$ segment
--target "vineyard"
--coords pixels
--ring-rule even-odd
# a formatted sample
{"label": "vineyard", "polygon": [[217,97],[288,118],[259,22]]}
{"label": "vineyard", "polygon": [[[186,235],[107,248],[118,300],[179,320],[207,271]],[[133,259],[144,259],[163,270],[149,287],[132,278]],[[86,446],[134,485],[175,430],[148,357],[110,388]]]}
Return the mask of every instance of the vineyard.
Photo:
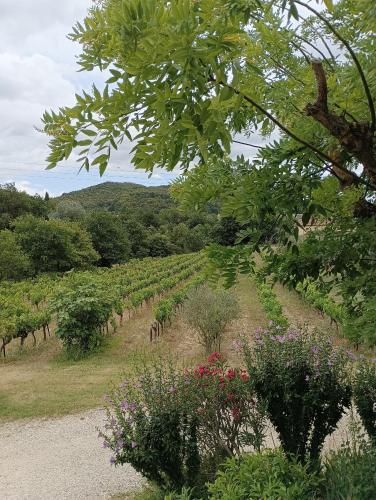
{"label": "vineyard", "polygon": [[[155,306],[155,320],[162,328],[167,320],[171,320],[172,312],[183,300],[189,288],[203,281],[203,276],[199,273],[204,263],[204,255],[199,253],[173,256],[164,258],[148,258],[140,260],[134,260],[125,265],[116,266],[110,269],[97,269],[93,271],[69,272],[62,276],[41,277],[16,283],[4,283],[0,288],[0,328],[1,352],[5,358],[8,344],[18,339],[22,348],[27,337],[31,335],[36,345],[36,331],[43,331],[43,337],[45,341],[54,324],[54,332],[68,349],[78,348],[82,351],[87,351],[99,345],[105,334],[109,332],[111,326],[114,331],[123,323],[125,314],[129,316],[145,303],[149,303],[153,299],[159,299]],[[182,285],[177,291],[162,299],[165,294]]]}

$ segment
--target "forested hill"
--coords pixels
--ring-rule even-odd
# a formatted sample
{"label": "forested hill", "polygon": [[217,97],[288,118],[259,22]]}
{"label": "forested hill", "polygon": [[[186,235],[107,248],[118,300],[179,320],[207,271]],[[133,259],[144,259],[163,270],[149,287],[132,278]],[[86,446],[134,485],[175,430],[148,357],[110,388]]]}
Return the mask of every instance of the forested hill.
{"label": "forested hill", "polygon": [[80,203],[86,210],[101,209],[105,209],[116,212],[125,212],[129,210],[141,209],[150,209],[157,212],[164,208],[173,207],[175,203],[169,194],[168,186],[147,187],[139,184],[131,183],[106,182],[80,190],[62,194],[60,197],[54,199],[54,201],[59,202],[63,200],[71,200]]}

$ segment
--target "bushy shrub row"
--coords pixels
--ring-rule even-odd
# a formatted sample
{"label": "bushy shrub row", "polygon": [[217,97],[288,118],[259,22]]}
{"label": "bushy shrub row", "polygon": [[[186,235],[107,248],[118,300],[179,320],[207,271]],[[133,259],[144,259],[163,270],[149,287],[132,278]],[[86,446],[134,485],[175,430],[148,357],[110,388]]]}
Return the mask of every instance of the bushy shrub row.
{"label": "bushy shrub row", "polygon": [[[191,370],[179,370],[162,362],[150,369],[146,368],[136,381],[126,381],[110,396],[107,428],[103,434],[105,447],[109,447],[113,453],[112,462],[116,464],[130,463],[146,477],[159,485],[164,492],[171,490],[177,492],[167,498],[204,498],[210,495],[214,498],[240,499],[247,498],[294,499],[315,498],[315,490],[326,498],[334,498],[335,486],[346,466],[355,468],[349,472],[356,482],[359,474],[353,452],[344,449],[321,462],[320,454],[326,437],[334,431],[345,410],[350,407],[352,393],[356,407],[370,438],[370,443],[357,450],[361,467],[365,474],[370,474],[375,426],[376,365],[374,361],[352,360],[353,356],[334,346],[326,337],[315,332],[272,324],[258,332],[254,343],[250,344],[242,338],[237,344],[243,353],[247,370],[229,368],[219,353],[212,353],[207,362]],[[281,444],[281,450],[260,452],[264,444],[266,419],[273,423]],[[217,482],[207,490],[207,483],[217,474]],[[376,491],[375,485],[371,483],[367,491]],[[253,450],[253,454],[242,456],[245,450]],[[228,459],[224,472],[217,472]]]}
{"label": "bushy shrub row", "polygon": [[272,289],[267,283],[263,282],[260,276],[256,275],[255,278],[258,294],[259,299],[265,310],[267,318],[274,323],[283,326],[288,326],[288,321],[286,317],[283,313],[282,305],[279,302],[275,293]]}
{"label": "bushy shrub row", "polygon": [[205,274],[200,274],[191,278],[191,279],[176,291],[169,293],[167,297],[160,300],[154,305],[153,310],[156,321],[162,325],[163,328],[167,321],[171,322],[172,317],[178,307],[182,305],[191,290],[196,288],[205,281]]}
{"label": "bushy shrub row", "polygon": [[343,305],[336,302],[324,292],[320,290],[320,289],[314,281],[307,278],[300,282],[296,286],[296,291],[302,295],[305,300],[323,314],[327,315],[331,320],[337,324],[343,324],[346,320],[347,316],[345,307]]}

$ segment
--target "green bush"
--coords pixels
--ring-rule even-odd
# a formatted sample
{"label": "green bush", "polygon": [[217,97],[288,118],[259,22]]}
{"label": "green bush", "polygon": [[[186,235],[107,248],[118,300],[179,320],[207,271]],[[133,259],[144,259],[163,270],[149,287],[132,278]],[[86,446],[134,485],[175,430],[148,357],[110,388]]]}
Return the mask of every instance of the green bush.
{"label": "green bush", "polygon": [[282,446],[287,455],[292,454],[302,461],[309,459],[313,461],[318,459],[326,436],[333,432],[345,408],[350,406],[350,389],[346,383],[346,363],[348,358],[340,351],[334,349],[330,340],[318,332],[309,333],[305,328],[288,329],[271,323],[267,329],[259,330],[252,346],[244,342],[244,352],[247,368],[259,399],[265,402],[269,417],[278,432]]}
{"label": "green bush", "polygon": [[217,475],[216,481],[209,486],[210,498],[224,500],[249,500],[254,499],[283,500],[310,500],[315,497],[320,481],[317,475],[309,473],[306,466],[293,459],[288,460],[280,449],[266,450],[261,453],[243,455],[241,459],[235,458],[227,461],[223,469]]}
{"label": "green bush", "polygon": [[185,484],[195,484],[200,481],[199,474],[201,462],[197,444],[197,417],[190,411],[188,398],[189,388],[184,383],[182,375],[171,366],[166,366],[161,362],[150,368],[145,367],[136,382],[124,381],[116,391],[111,394],[110,404],[107,410],[108,418],[105,432],[101,434],[104,439],[104,445],[113,451],[112,463],[117,465],[129,463],[147,479],[153,482],[165,491],[172,490],[180,491]]}
{"label": "green bush", "polygon": [[104,445],[113,451],[112,463],[117,464],[129,463],[147,479],[157,484],[162,490],[180,493],[183,487],[194,488],[196,493],[205,494],[205,482],[213,480],[220,464],[228,458],[241,453],[246,445],[259,449],[263,441],[264,415],[260,411],[249,386],[249,375],[244,371],[227,368],[219,353],[213,353],[205,364],[190,370],[180,371],[161,361],[150,368],[144,367],[140,376],[133,382],[126,381],[111,394],[106,431],[101,434],[104,439]]}
{"label": "green bush", "polygon": [[326,500],[345,500],[349,499],[358,500],[368,500],[376,498],[376,448],[363,442],[358,442],[358,446],[352,446],[347,443],[341,447],[338,451],[331,453],[327,458],[324,465],[322,489],[322,498]]}
{"label": "green bush", "polygon": [[206,353],[210,353],[213,349],[220,350],[220,341],[225,328],[231,321],[237,317],[239,313],[239,309],[237,301],[234,295],[224,289],[214,290],[205,285],[203,285],[189,292],[184,305],[184,318],[187,324],[189,325],[198,333],[200,342],[204,346]]}
{"label": "green bush", "polygon": [[372,347],[376,346],[376,330],[375,326],[376,322],[376,297],[372,297],[362,303],[357,314],[355,312],[347,320],[345,324],[344,333],[349,340],[356,344],[363,343],[367,346]]}
{"label": "green bush", "polygon": [[99,285],[92,283],[80,286],[72,290],[67,290],[52,302],[51,307],[57,314],[57,327],[55,333],[62,341],[71,357],[78,357],[94,349],[100,345],[103,339],[103,329],[110,319],[114,302],[114,298],[105,289],[101,289]]}
{"label": "green bush", "polygon": [[369,436],[374,442],[376,445],[376,358],[373,360],[368,360],[364,359],[359,361],[355,370],[353,381],[353,397],[357,411]]}
{"label": "green bush", "polygon": [[265,283],[260,280],[261,279],[256,277],[256,281],[259,299],[265,310],[268,320],[279,325],[286,327],[288,324],[288,320],[284,314],[282,306],[279,302],[275,293],[268,284]]}

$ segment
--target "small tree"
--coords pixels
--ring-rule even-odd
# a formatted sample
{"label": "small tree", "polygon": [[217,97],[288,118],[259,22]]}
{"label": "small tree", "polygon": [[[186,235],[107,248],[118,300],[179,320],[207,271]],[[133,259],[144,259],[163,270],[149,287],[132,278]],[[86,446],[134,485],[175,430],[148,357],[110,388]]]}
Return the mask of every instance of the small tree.
{"label": "small tree", "polygon": [[85,214],[85,210],[82,205],[78,202],[73,200],[68,199],[64,199],[59,202],[56,206],[55,210],[50,214],[50,218],[66,220],[71,221],[78,221],[84,218]]}
{"label": "small tree", "polygon": [[220,344],[222,335],[225,328],[231,321],[237,317],[239,313],[239,309],[237,301],[233,294],[224,290],[214,290],[203,284],[189,293],[184,310],[184,318],[187,324],[189,325],[198,333],[200,342],[204,347],[207,353],[211,352],[214,348],[220,351]]}
{"label": "small tree", "polygon": [[66,348],[69,355],[74,357],[79,356],[93,350],[101,344],[103,337],[103,329],[110,319],[114,302],[114,298],[108,295],[107,291],[100,289],[99,285],[92,283],[75,288],[74,290],[66,291],[52,302],[52,308],[57,314],[57,323],[56,334],[62,341]]}

